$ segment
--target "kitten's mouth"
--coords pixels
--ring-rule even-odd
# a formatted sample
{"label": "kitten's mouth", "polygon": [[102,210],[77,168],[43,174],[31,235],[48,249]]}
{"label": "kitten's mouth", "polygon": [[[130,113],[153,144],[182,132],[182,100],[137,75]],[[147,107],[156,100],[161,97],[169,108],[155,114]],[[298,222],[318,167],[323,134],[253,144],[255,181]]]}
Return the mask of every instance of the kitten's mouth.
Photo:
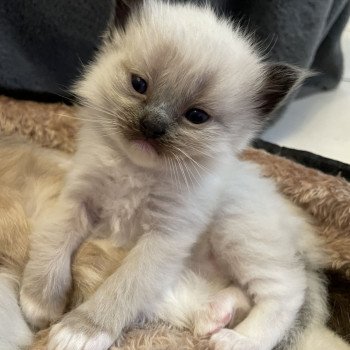
{"label": "kitten's mouth", "polygon": [[153,140],[147,139],[136,139],[138,140],[133,140],[131,143],[132,147],[138,150],[139,151],[144,152],[148,154],[157,155],[158,153],[156,149],[157,145],[157,142]]}
{"label": "kitten's mouth", "polygon": [[138,136],[134,137],[126,138],[124,142],[121,143],[122,148],[130,160],[135,164],[143,167],[150,168],[154,168],[159,162],[161,157],[159,151],[160,145],[158,141],[150,139],[145,138],[141,136]]}

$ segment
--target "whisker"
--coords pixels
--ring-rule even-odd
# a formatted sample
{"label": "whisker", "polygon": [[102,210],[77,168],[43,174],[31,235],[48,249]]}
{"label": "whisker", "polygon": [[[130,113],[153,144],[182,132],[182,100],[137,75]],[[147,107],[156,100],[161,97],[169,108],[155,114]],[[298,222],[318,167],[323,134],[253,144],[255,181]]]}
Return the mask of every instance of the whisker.
{"label": "whisker", "polygon": [[179,157],[175,154],[174,155],[174,156],[178,164],[183,178],[186,184],[188,190],[189,190],[189,186],[187,181],[187,177],[186,176],[183,168]]}
{"label": "whisker", "polygon": [[177,190],[178,190],[182,189],[180,187],[180,182],[178,176],[176,164],[175,160],[172,158],[170,158],[170,159],[172,166],[173,170],[174,168],[174,172],[175,182]]}
{"label": "whisker", "polygon": [[191,170],[190,171],[190,167],[185,163],[187,162],[183,161],[183,164],[187,173],[188,173],[189,179],[191,183],[192,187],[194,187],[194,184],[193,179],[195,179],[195,180],[197,179],[193,178],[193,174]]}
{"label": "whisker", "polygon": [[207,168],[200,164],[187,154],[186,152],[175,146],[173,147],[178,150],[180,152],[186,157],[192,161],[194,163],[200,168],[207,172],[208,174],[212,175],[210,171]]}
{"label": "whisker", "polygon": [[58,115],[65,118],[77,120],[81,121],[85,121],[92,122],[98,124],[102,124],[107,126],[115,124],[111,121],[107,121],[91,119],[83,117],[79,117],[65,114],[59,113],[58,114]]}
{"label": "whisker", "polygon": [[171,178],[171,182],[174,183],[173,172],[170,166],[170,162],[169,157],[165,156],[166,163],[167,165],[167,170],[169,165],[169,170]]}

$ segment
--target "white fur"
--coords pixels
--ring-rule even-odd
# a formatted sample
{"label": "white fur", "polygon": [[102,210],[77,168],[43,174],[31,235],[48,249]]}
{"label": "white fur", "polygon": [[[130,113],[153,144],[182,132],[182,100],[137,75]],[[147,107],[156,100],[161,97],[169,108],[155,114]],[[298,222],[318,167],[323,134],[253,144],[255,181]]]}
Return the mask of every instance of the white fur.
{"label": "white fur", "polygon": [[160,304],[155,306],[155,310],[152,311],[157,317],[180,328],[192,329],[193,325],[194,315],[218,292],[226,286],[220,281],[209,281],[189,270],[182,275],[175,288],[171,288],[165,295]]}
{"label": "white fur", "polygon": [[62,328],[58,325],[57,325],[52,328],[51,333],[56,336],[51,338],[48,345],[48,350],[63,350],[67,349],[72,350],[76,350],[80,349],[84,350],[107,349],[112,345],[113,341],[109,335],[101,332],[101,333],[95,336],[90,338],[81,333],[76,333],[71,331],[70,329]]}
{"label": "white fur", "polygon": [[4,272],[0,272],[0,350],[18,350],[31,344],[33,336],[28,326],[25,322],[18,303],[18,283],[12,274]]}
{"label": "white fur", "polygon": [[308,330],[302,338],[297,350],[331,350],[329,349],[336,350],[350,350],[350,345],[343,340],[337,335],[333,332],[327,328],[323,326],[319,326],[317,327],[313,327]]}

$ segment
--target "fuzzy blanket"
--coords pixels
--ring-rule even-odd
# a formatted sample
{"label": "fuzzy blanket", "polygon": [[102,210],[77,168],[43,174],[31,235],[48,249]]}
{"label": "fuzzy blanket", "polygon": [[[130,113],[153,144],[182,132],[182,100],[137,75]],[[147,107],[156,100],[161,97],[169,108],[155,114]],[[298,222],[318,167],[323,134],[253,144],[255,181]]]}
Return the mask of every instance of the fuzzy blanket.
{"label": "fuzzy blanket", "polygon": [[[269,154],[264,151],[249,148],[242,153],[242,158],[260,165],[263,176],[273,178],[281,193],[309,213],[313,220],[315,228],[322,238],[331,261],[329,266],[331,318],[328,325],[350,342],[350,323],[348,318],[350,306],[350,183],[340,177],[326,175],[316,170],[308,168],[281,157]],[[14,100],[4,96],[0,96],[0,132],[7,135],[20,134],[32,140],[45,147],[58,149],[66,152],[73,153],[75,149],[75,142],[74,137],[79,127],[79,122],[74,116],[74,108],[61,104],[40,104],[35,102]],[[128,333],[121,349],[125,350],[138,349],[142,350],[149,349],[208,349],[207,340],[195,338],[188,332],[181,331],[162,324],[150,324],[145,328],[132,330]],[[33,350],[45,349],[43,344],[46,333],[42,332],[37,335],[37,340]]]}

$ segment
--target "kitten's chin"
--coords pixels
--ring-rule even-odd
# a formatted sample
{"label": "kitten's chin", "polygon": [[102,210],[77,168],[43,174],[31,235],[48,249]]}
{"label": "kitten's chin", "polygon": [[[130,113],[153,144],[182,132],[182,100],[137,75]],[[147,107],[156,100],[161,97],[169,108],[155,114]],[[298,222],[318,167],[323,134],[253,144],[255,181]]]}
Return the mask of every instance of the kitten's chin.
{"label": "kitten's chin", "polygon": [[131,141],[127,141],[123,143],[122,147],[128,158],[136,165],[147,168],[154,168],[159,166],[160,160],[159,156],[154,146],[149,142],[145,140],[135,140]]}

